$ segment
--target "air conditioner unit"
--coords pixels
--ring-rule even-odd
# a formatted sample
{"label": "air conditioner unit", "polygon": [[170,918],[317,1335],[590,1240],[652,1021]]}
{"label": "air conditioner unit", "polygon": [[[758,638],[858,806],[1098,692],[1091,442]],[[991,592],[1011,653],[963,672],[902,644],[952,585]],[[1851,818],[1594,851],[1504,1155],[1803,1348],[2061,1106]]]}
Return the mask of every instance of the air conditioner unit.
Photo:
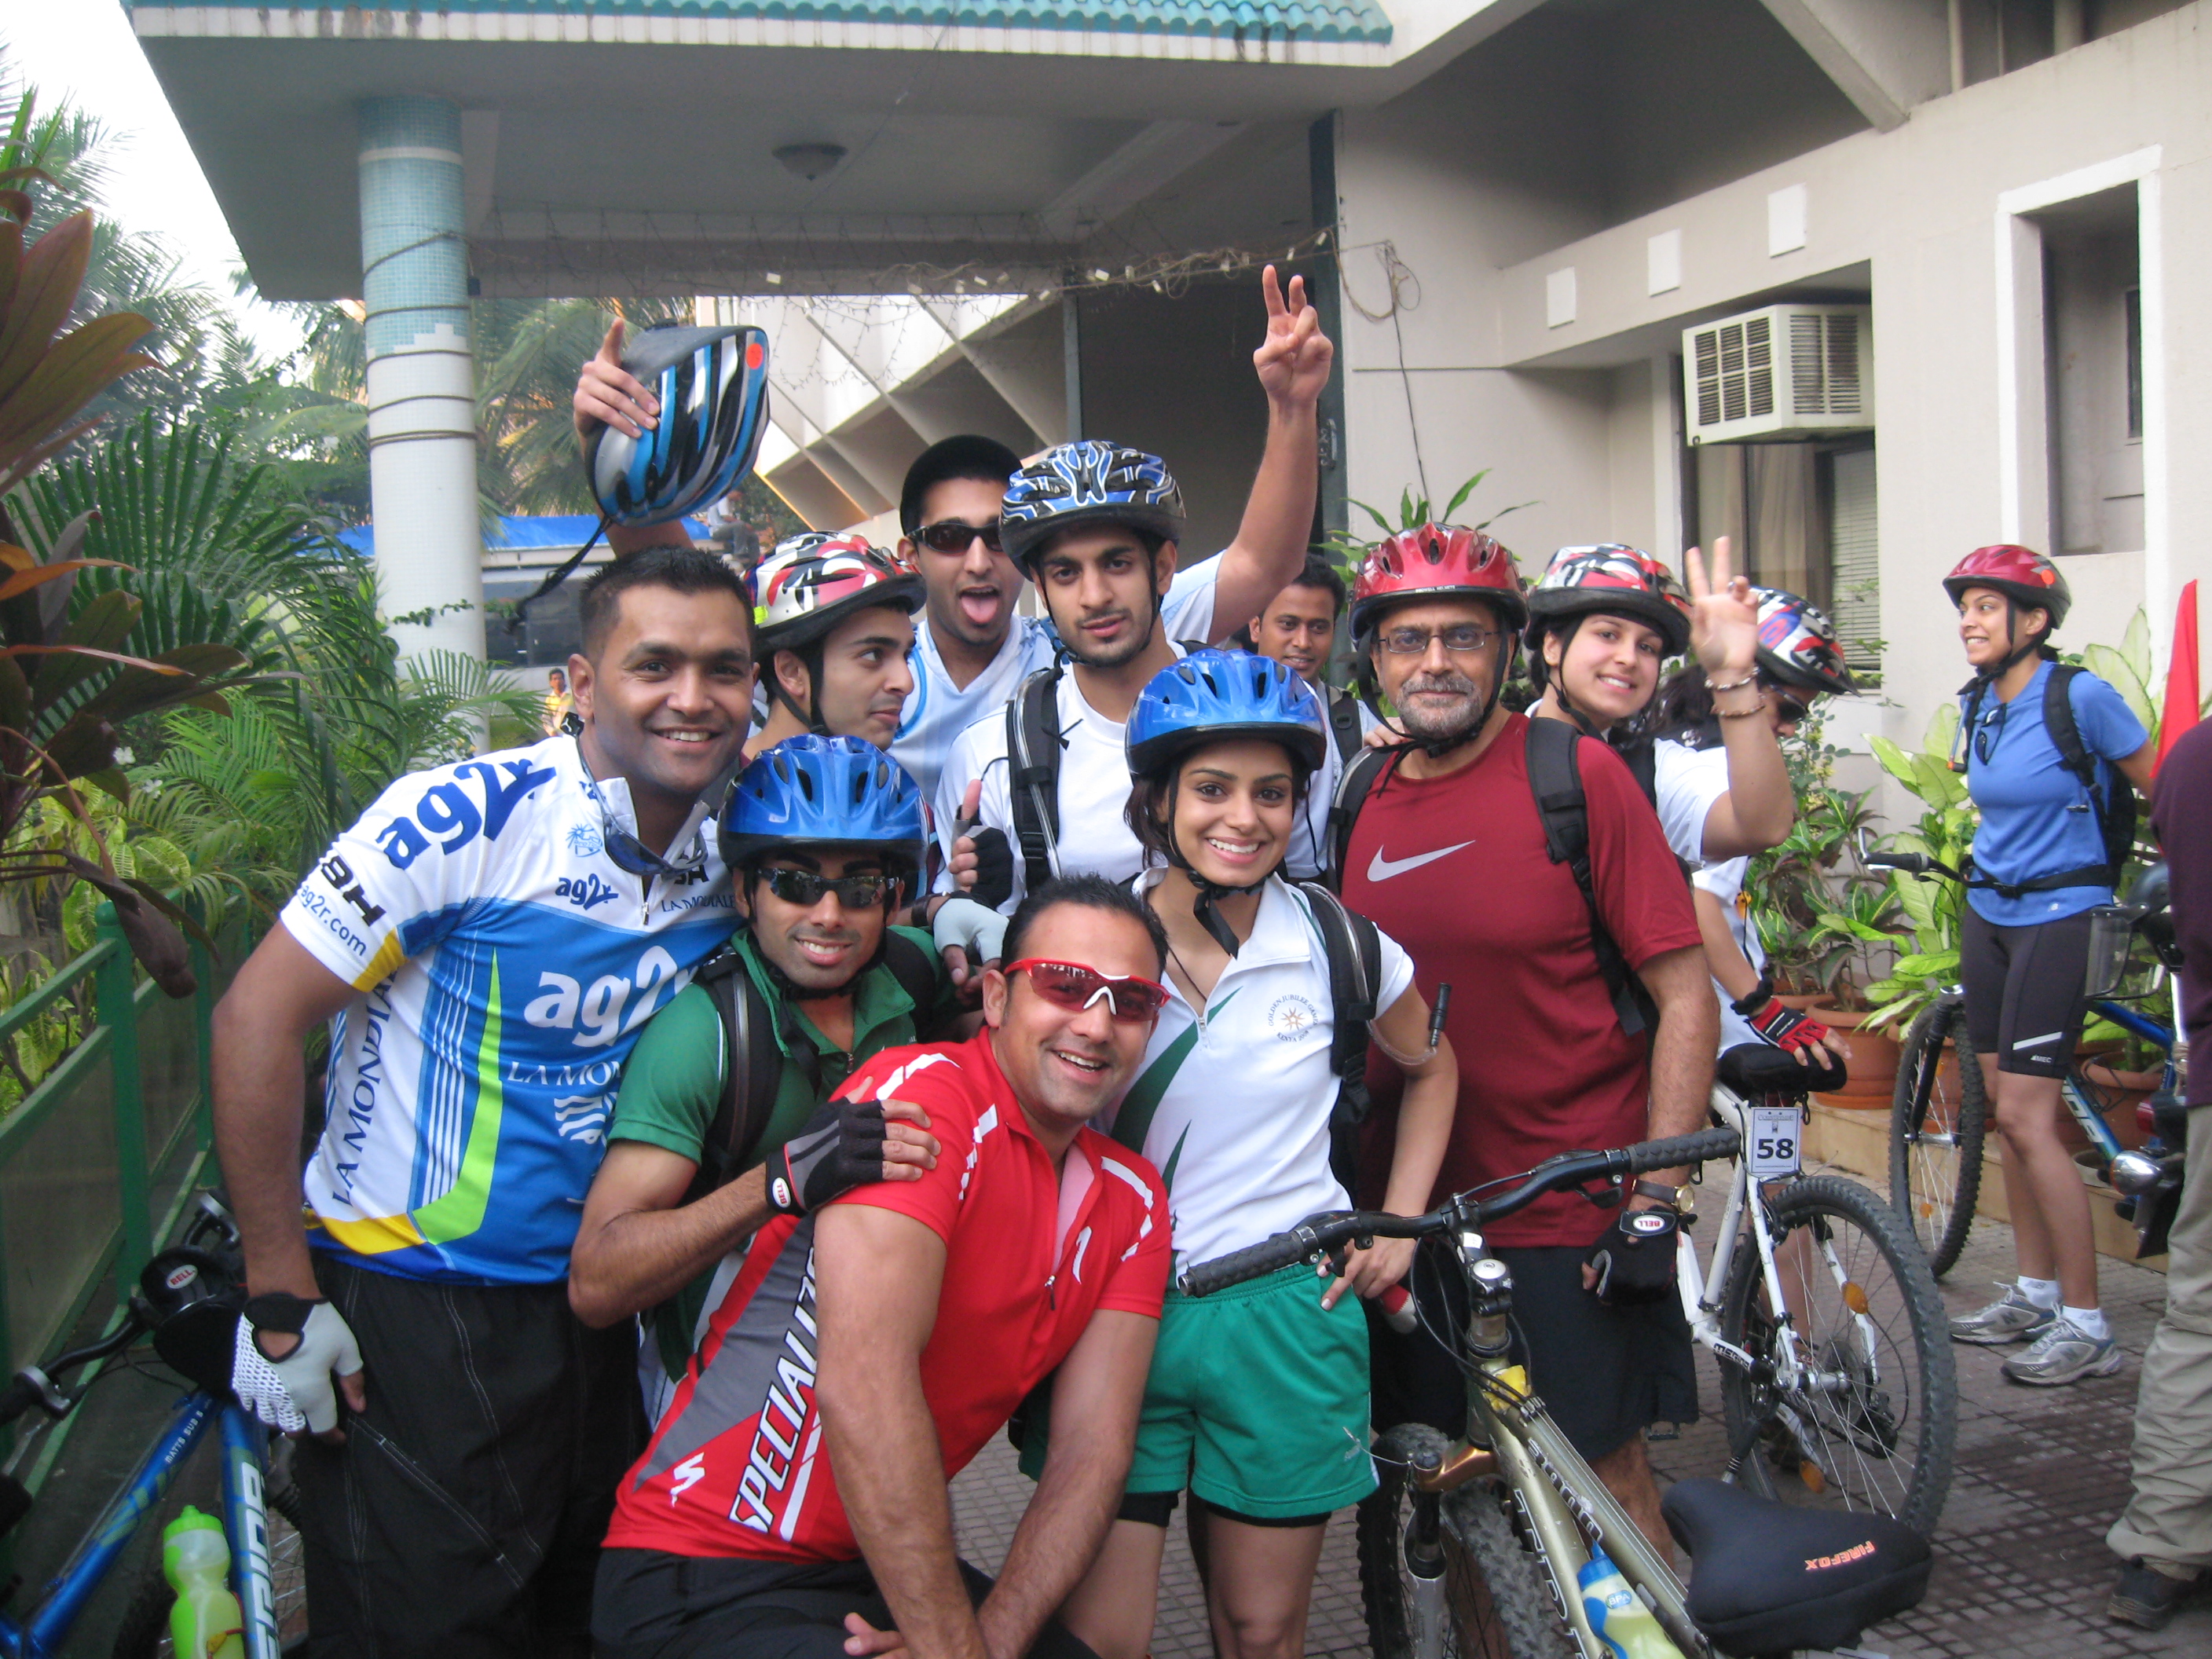
{"label": "air conditioner unit", "polygon": [[1683,345],[1687,437],[1690,444],[1787,441],[1870,429],[1874,427],[1874,376],[1869,308],[1861,306],[1785,305],[1770,307],[1685,330]]}

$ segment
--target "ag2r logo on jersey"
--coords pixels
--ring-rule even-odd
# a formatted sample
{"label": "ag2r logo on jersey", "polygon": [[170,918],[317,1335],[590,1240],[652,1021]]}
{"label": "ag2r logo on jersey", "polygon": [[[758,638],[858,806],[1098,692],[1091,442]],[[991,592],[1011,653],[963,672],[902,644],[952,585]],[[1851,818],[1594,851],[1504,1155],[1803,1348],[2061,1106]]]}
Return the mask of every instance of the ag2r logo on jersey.
{"label": "ag2r logo on jersey", "polygon": [[594,873],[580,877],[560,878],[556,883],[556,896],[565,898],[574,906],[587,911],[599,905],[620,896],[617,890],[604,882]]}
{"label": "ag2r logo on jersey", "polygon": [[[450,779],[425,789],[410,814],[400,813],[374,835],[392,866],[404,871],[434,845],[448,854],[458,851],[482,835],[489,841],[496,841],[516,806],[541,787],[557,780],[553,768],[534,764],[527,757],[493,763],[477,759],[453,767]],[[460,781],[473,777],[478,787],[472,791]]]}

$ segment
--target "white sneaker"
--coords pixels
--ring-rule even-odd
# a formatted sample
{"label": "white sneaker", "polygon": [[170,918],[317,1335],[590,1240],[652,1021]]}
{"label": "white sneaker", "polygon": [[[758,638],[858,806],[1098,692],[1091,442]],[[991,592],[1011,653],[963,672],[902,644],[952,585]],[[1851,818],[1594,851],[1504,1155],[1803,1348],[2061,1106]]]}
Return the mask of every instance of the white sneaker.
{"label": "white sneaker", "polygon": [[2005,1286],[2003,1297],[1974,1313],[1950,1319],[1948,1334],[1954,1341],[1995,1346],[2040,1337],[2056,1316],[2056,1310],[2039,1308],[2014,1285]]}
{"label": "white sneaker", "polygon": [[2086,1377],[2108,1376],[2120,1370],[2124,1359],[2115,1338],[2090,1336],[2062,1316],[2055,1316],[2024,1353],[2008,1358],[2000,1369],[2011,1381],[2035,1386],[2059,1386]]}

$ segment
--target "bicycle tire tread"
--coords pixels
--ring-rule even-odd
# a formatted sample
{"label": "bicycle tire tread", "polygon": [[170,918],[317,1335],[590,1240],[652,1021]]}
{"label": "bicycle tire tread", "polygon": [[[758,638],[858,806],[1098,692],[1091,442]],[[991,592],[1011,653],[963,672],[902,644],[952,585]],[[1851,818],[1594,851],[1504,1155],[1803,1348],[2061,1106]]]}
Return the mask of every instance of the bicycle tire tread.
{"label": "bicycle tire tread", "polygon": [[[1912,1469],[1896,1517],[1932,1536],[1948,1497],[1955,1455],[1957,1383],[1947,1315],[1916,1236],[1898,1212],[1869,1188],[1840,1176],[1821,1176],[1797,1181],[1772,1204],[1778,1251],[1790,1232],[1822,1213],[1849,1221],[1869,1237],[1882,1257],[1905,1304],[1905,1315],[1917,1352],[1920,1429]],[[1758,1253],[1748,1249],[1738,1255],[1723,1298],[1723,1334],[1741,1344],[1759,1283]],[[1732,1442],[1747,1408],[1747,1381],[1734,1366],[1723,1365],[1723,1412]],[[1780,1496],[1762,1449],[1754,1446],[1744,1468],[1750,1485],[1765,1496]]]}
{"label": "bicycle tire tread", "polygon": [[[1978,1199],[1986,1121],[1986,1093],[1978,1059],[1966,1037],[1964,1002],[1947,996],[1927,1008],[1915,1021],[1905,1042],[1894,1087],[1889,1140],[1889,1179],[1892,1206],[1927,1258],[1931,1274],[1939,1279],[1955,1264],[1968,1239]],[[1942,1236],[1929,1248],[1913,1212],[1912,1164],[1910,1139],[1925,1120],[1928,1093],[1941,1066],[1941,1051],[1946,1040],[1954,1040],[1959,1078],[1959,1095],[1953,1128],[1954,1181],[1952,1207]]]}
{"label": "bicycle tire tread", "polygon": [[[1482,1481],[1446,1495],[1439,1502],[1446,1551],[1459,1550],[1484,1583],[1511,1659],[1577,1659],[1536,1561],[1522,1547],[1499,1504],[1500,1489],[1493,1481]],[[1401,1425],[1379,1437],[1376,1448],[1382,1484],[1357,1512],[1358,1556],[1363,1597],[1374,1659],[1411,1659],[1413,1640],[1398,1569],[1398,1533],[1407,1466],[1424,1449],[1442,1456],[1449,1448],[1445,1437],[1427,1425]],[[1449,1653],[1473,1657],[1484,1649],[1455,1627]]]}

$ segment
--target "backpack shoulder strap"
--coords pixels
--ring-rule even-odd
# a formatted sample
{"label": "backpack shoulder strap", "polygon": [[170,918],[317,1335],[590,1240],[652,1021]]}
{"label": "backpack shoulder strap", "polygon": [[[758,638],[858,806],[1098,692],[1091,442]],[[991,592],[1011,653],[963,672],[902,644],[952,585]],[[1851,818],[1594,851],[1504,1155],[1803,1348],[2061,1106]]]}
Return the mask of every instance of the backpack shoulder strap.
{"label": "backpack shoulder strap", "polygon": [[1648,1035],[1656,1025],[1655,1009],[1605,926],[1597,898],[1589,855],[1587,799],[1579,770],[1578,750],[1583,733],[1567,722],[1534,717],[1528,721],[1525,756],[1531,789],[1552,863],[1567,865],[1588,908],[1594,954],[1622,1030],[1632,1035]]}
{"label": "backpack shoulder strap", "polygon": [[773,1109],[783,1060],[773,1032],[773,1016],[734,949],[726,946],[698,969],[692,981],[708,992],[720,1019],[725,1045],[722,1092],[703,1140],[701,1162],[686,1203],[714,1190],[745,1169]]}
{"label": "backpack shoulder strap", "polygon": [[1328,812],[1327,823],[1328,866],[1323,876],[1333,890],[1341,890],[1350,843],[1357,819],[1367,798],[1395,755],[1396,750],[1364,746],[1345,762]]}
{"label": "backpack shoulder strap", "polygon": [[1329,972],[1332,1006],[1331,1068],[1338,1079],[1338,1094],[1331,1115],[1332,1169],[1348,1191],[1356,1194],[1357,1131],[1368,1115],[1370,1101],[1365,1081],[1370,1022],[1377,1016],[1381,970],[1380,934],[1371,920],[1347,909],[1335,894],[1318,882],[1297,883],[1322,938]]}
{"label": "backpack shoulder strap", "polygon": [[1364,744],[1359,715],[1360,703],[1351,694],[1340,689],[1329,688],[1326,701],[1327,714],[1340,762],[1347,766],[1355,759]]}
{"label": "backpack shoulder strap", "polygon": [[1057,689],[1062,671],[1057,661],[1030,674],[1022,684],[1006,708],[1009,798],[1018,851],[1023,860],[1025,888],[1033,891],[1054,877],[1052,852],[1060,831],[1057,785],[1064,743],[1058,725]]}
{"label": "backpack shoulder strap", "polygon": [[2071,703],[2071,689],[2075,680],[2086,671],[2078,665],[2054,664],[2046,680],[2042,710],[2046,728],[2064,767],[2095,795],[2097,783],[2096,762],[2083,743]]}
{"label": "backpack shoulder strap", "polygon": [[1647,735],[1637,734],[1627,737],[1612,746],[1628,768],[1641,793],[1656,809],[1657,788],[1656,778],[1656,741]]}
{"label": "backpack shoulder strap", "polygon": [[883,963],[913,1004],[917,1039],[925,1041],[939,993],[939,966],[933,953],[898,928],[890,928],[885,931]]}

